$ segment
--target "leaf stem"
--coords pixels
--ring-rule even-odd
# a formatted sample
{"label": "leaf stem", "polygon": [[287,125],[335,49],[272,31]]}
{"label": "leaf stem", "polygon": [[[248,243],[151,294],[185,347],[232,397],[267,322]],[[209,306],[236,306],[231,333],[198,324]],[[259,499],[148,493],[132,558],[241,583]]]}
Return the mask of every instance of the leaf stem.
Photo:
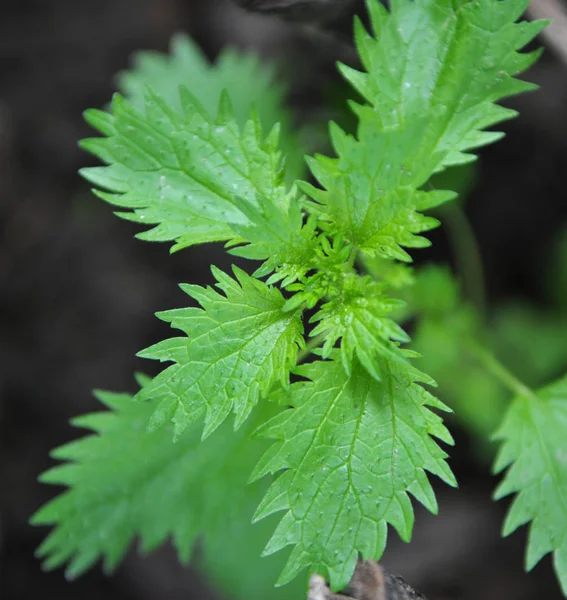
{"label": "leaf stem", "polygon": [[481,252],[473,229],[465,213],[456,201],[454,201],[439,209],[439,214],[444,223],[453,250],[458,272],[462,274],[465,297],[469,298],[482,316],[486,316],[486,293]]}
{"label": "leaf stem", "polygon": [[357,246],[353,245],[348,259],[346,263],[346,265],[349,269],[353,269],[357,257],[358,251]]}
{"label": "leaf stem", "polygon": [[324,338],[324,333],[309,339],[305,346],[302,350],[298,352],[296,364],[300,364],[302,362],[311,354],[313,350],[319,346]]}
{"label": "leaf stem", "polygon": [[477,342],[471,342],[468,347],[472,353],[485,367],[485,368],[509,390],[516,395],[533,400],[537,399],[535,393],[525,384],[521,381],[500,362],[494,355],[494,354]]}

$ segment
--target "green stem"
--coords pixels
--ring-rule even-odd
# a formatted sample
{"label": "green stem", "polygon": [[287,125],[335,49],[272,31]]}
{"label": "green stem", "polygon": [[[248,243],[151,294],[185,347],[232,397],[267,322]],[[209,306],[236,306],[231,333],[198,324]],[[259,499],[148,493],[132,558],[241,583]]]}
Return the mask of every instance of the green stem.
{"label": "green stem", "polygon": [[320,345],[324,338],[323,333],[317,336],[309,339],[309,340],[306,344],[305,348],[301,350],[298,354],[296,364],[299,364],[305,360],[312,352],[316,348]]}
{"label": "green stem", "polygon": [[531,399],[536,399],[535,393],[525,384],[521,381],[512,373],[488,350],[476,342],[471,342],[469,348],[472,353],[486,368],[494,376],[507,388],[514,394],[523,397]]}
{"label": "green stem", "polygon": [[353,245],[348,259],[346,263],[347,267],[351,270],[353,268],[357,258],[358,250],[355,245]]}
{"label": "green stem", "polygon": [[462,274],[465,298],[469,298],[482,316],[486,315],[486,294],[481,253],[475,234],[462,208],[454,201],[439,209],[440,216],[446,227],[457,265],[458,272]]}

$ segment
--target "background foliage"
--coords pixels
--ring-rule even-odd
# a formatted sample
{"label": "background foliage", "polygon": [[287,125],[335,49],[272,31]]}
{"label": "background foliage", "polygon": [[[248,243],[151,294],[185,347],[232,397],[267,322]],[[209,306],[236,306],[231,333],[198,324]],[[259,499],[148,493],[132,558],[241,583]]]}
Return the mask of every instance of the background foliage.
{"label": "background foliage", "polygon": [[[489,288],[497,292],[502,290],[502,286],[503,284],[501,281],[500,283],[496,282],[496,285],[493,285]],[[491,261],[489,265],[489,274],[493,273],[494,267],[494,261]],[[155,308],[159,308],[164,305],[163,301],[157,302],[156,300],[155,304]],[[91,385],[95,383],[100,385],[101,378],[99,377],[98,381],[95,381],[95,379],[94,375],[92,376],[93,382],[92,380]],[[143,346],[145,344],[141,343],[138,343],[133,345],[135,350],[136,349]],[[120,389],[124,387],[123,385],[115,385],[111,386],[116,388]],[[184,274],[183,277],[176,277],[176,279],[187,279],[187,278]],[[79,412],[76,408],[72,411],[75,412]],[[172,302],[168,305],[176,305],[174,304],[176,303]],[[87,103],[83,102],[82,102],[83,107]],[[63,436],[59,435],[59,439],[62,439]],[[542,295],[540,293],[539,297],[540,299]],[[150,292],[145,292],[143,293],[147,294]],[[516,165],[514,168],[517,170]],[[504,260],[504,257],[502,257],[502,260]],[[494,278],[492,278],[493,280],[493,284],[494,282]],[[124,368],[124,365],[122,365],[122,368]],[[510,344],[515,346],[515,344]],[[515,202],[517,197],[516,195]],[[121,376],[124,377],[124,374]],[[490,248],[490,244],[488,247]],[[162,264],[165,264],[165,260],[164,263]],[[88,383],[87,386],[85,387],[88,387]],[[489,253],[490,255],[490,250]],[[46,259],[47,261],[47,256]],[[144,261],[139,261],[142,262]]]}

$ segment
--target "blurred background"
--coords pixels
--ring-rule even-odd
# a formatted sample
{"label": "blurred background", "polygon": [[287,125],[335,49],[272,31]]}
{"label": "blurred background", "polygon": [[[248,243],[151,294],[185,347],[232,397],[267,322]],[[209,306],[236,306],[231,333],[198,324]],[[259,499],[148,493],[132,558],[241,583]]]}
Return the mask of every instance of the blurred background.
{"label": "blurred background", "polygon": [[[103,107],[114,91],[116,72],[128,68],[132,53],[143,48],[166,52],[173,33],[188,32],[212,60],[227,43],[281,61],[281,77],[287,80],[295,124],[304,131],[309,148],[324,148],[324,131],[328,118],[344,118],[335,60],[352,61],[349,44],[352,14],[362,8],[356,1],[323,32],[275,17],[250,14],[226,0],[19,0],[0,7],[0,599],[9,600],[45,598],[134,599],[231,598],[196,570],[182,568],[169,547],[143,559],[132,552],[113,577],[104,577],[98,568],[69,584],[61,571],[44,574],[33,554],[46,532],[28,525],[29,516],[56,491],[36,482],[37,475],[51,465],[48,450],[78,435],[67,423],[70,417],[98,408],[89,391],[93,388],[134,391],[133,371],[155,372],[158,367],[135,358],[135,352],[169,335],[169,329],[152,316],[154,312],[186,303],[177,282],[208,283],[210,261],[224,269],[231,262],[218,247],[196,247],[171,256],[167,245],[145,244],[132,238],[138,227],[114,217],[109,207],[94,198],[76,170],[96,162],[77,147],[77,141],[91,133],[80,115],[86,107]],[[567,339],[561,326],[567,322],[567,207],[565,185],[567,166],[567,63],[548,47],[542,59],[525,77],[541,85],[539,91],[508,101],[522,116],[502,126],[506,139],[481,151],[475,171],[467,173],[464,209],[481,247],[489,328],[495,352],[533,386],[563,374],[567,365]],[[405,546],[393,534],[383,563],[433,600],[503,599],[528,600],[561,598],[547,557],[530,575],[522,572],[525,530],[503,540],[498,536],[507,502],[493,503],[490,498],[497,480],[490,475],[491,446],[478,442],[474,432],[493,426],[490,414],[484,423],[451,422],[457,441],[451,463],[460,482],[460,490],[439,489],[440,516],[434,517],[417,508],[414,541]],[[486,404],[472,412],[499,413],[503,392],[486,385],[467,364],[458,386],[482,397]],[[414,253],[418,264],[458,261],[449,233],[442,228],[431,235],[434,247]],[[436,377],[449,395],[456,376],[445,379],[442,364]],[[442,322],[430,342],[447,348]]]}

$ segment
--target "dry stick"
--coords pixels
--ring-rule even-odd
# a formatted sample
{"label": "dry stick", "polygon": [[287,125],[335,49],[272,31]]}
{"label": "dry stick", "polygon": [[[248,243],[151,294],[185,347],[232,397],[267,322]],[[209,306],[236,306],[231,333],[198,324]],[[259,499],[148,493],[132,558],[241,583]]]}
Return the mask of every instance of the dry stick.
{"label": "dry stick", "polygon": [[345,15],[352,6],[356,0],[231,0],[236,4],[249,11],[267,15],[275,15],[295,24],[297,32],[304,37],[317,43],[318,47],[325,50],[336,59],[351,66],[357,66],[360,61],[350,39],[346,39],[339,33],[333,30],[332,24],[339,21],[341,16]]}
{"label": "dry stick", "polygon": [[543,30],[541,35],[548,43],[553,52],[567,65],[567,9],[561,0],[532,0],[527,10],[527,14],[534,19],[552,19],[551,24]]}
{"label": "dry stick", "polygon": [[427,600],[422,594],[412,589],[401,577],[387,573],[378,563],[372,560],[359,562],[351,581],[343,593],[337,594],[332,592],[322,577],[318,575],[312,575],[309,584],[308,600]]}
{"label": "dry stick", "polygon": [[304,22],[328,22],[337,18],[340,14],[345,12],[353,2],[353,0],[232,0],[247,10],[264,13],[278,14],[289,20]]}

